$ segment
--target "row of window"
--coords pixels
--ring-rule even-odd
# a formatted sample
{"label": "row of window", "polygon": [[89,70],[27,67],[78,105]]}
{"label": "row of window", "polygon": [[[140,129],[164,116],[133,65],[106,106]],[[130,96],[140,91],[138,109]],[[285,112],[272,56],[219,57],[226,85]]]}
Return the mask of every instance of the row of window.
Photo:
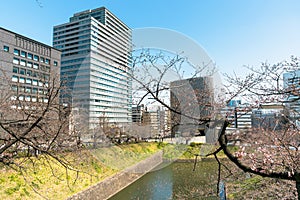
{"label": "row of window", "polygon": [[98,93],[104,95],[112,96],[118,98],[122,100],[128,100],[128,95],[126,95],[110,91],[103,88],[98,88],[96,84],[95,86],[91,86],[91,92]]}
{"label": "row of window", "polygon": [[50,72],[50,68],[49,66],[41,65],[37,64],[39,63],[35,63],[21,59],[17,58],[14,57],[13,60],[13,64],[24,66],[35,69],[38,69],[36,70],[41,69],[43,71]]}
{"label": "row of window", "polygon": [[48,89],[38,88],[33,87],[23,86],[12,85],[12,90],[17,93],[29,93],[33,94],[46,95],[48,94]]}
{"label": "row of window", "polygon": [[[43,97],[39,97],[27,95],[26,96],[24,95],[21,95],[17,96],[13,96],[12,95],[11,100],[16,101],[16,100],[25,101],[23,100],[30,102],[37,102],[46,103],[48,102],[48,98]],[[15,107],[16,109],[16,106]]]}
{"label": "row of window", "polygon": [[[21,57],[36,61],[37,62],[44,63],[48,65],[50,65],[50,59],[42,57],[42,56],[35,55],[31,53],[26,52],[18,49],[14,49],[14,55],[21,56]],[[4,45],[3,47],[3,51],[8,52],[9,52],[9,46]],[[54,61],[53,64],[54,66],[58,66],[58,62],[56,61]],[[24,61],[21,63],[25,63],[26,61],[22,59],[20,60]],[[16,61],[15,59],[19,59],[18,58],[14,58],[14,59],[15,63]],[[29,63],[31,63],[30,61]]]}
{"label": "row of window", "polygon": [[65,26],[56,27],[54,28],[54,32],[58,32],[56,31],[60,30],[74,26],[82,24],[85,24],[89,22],[89,20],[85,20],[71,24],[69,24]]}
{"label": "row of window", "polygon": [[11,82],[20,83],[28,84],[30,85],[44,87],[48,87],[49,83],[48,85],[48,82],[45,82],[30,78],[18,77],[20,76],[13,75],[11,80],[13,81]]}
{"label": "row of window", "polygon": [[21,68],[14,66],[13,69],[13,73],[18,74],[29,76],[36,78],[40,78],[42,80],[49,80],[50,78],[49,74],[41,73],[42,72],[37,72],[32,70]]}
{"label": "row of window", "polygon": [[39,62],[47,64],[50,64],[50,59],[46,58],[36,55],[32,54],[33,53],[28,53],[24,51],[18,49],[14,49],[14,55],[20,56],[26,58]]}

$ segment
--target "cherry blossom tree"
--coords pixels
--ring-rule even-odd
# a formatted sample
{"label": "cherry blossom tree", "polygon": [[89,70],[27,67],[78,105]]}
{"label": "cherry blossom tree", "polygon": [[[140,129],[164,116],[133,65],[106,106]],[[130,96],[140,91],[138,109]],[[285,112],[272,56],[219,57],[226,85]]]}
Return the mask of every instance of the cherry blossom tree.
{"label": "cherry blossom tree", "polygon": [[[180,80],[185,79],[184,63],[188,62],[187,58],[181,57],[180,55],[172,56],[167,56],[161,53],[154,54],[147,50],[144,50],[133,59],[133,74],[132,79],[136,82],[135,91],[144,91],[143,95],[139,95],[138,102],[145,104],[145,100],[150,96],[150,99],[164,106],[171,112],[182,117],[188,118],[190,123],[199,125],[209,123],[208,130],[205,136],[214,138],[218,149],[210,153],[208,151],[206,155],[214,155],[221,167],[224,166],[218,157],[218,152],[223,151],[230,161],[245,172],[267,177],[279,179],[295,181],[298,194],[300,194],[300,157],[299,150],[300,138],[297,114],[297,103],[299,99],[299,80],[296,76],[291,79],[288,85],[284,82],[283,74],[293,72],[299,70],[299,58],[292,56],[290,61],[286,61],[271,65],[267,63],[263,63],[259,68],[246,67],[250,72],[243,76],[225,74],[227,85],[221,88],[214,88],[214,97],[210,104],[203,105],[204,101],[193,101],[193,97],[188,93],[186,88],[180,91],[185,100],[183,104],[173,107],[162,97],[165,91],[169,91],[171,79],[170,76],[176,74],[175,79]],[[250,112],[261,109],[263,105],[268,104],[275,103],[281,107],[281,111],[276,113],[272,118],[272,123],[266,124],[266,118],[263,116],[257,119],[260,126],[256,126],[246,129],[235,129],[229,134],[228,127],[232,126],[236,122],[223,113],[222,110],[233,98],[241,98],[248,104],[242,108],[244,113]],[[210,114],[203,118],[198,111],[198,116],[186,106],[194,102],[201,105],[212,108]],[[189,75],[190,78],[202,76],[208,73],[202,73],[206,70],[205,65],[193,71]],[[239,141],[238,150],[231,148],[230,140]],[[203,90],[202,97],[208,96]],[[236,114],[233,109],[233,113],[226,113],[232,115]],[[237,118],[242,116],[235,115]],[[184,109],[176,109],[180,107]]]}
{"label": "cherry blossom tree", "polygon": [[[282,111],[278,115],[273,117],[273,122],[271,126],[264,124],[265,117],[260,118],[262,126],[257,126],[247,130],[241,130],[237,129],[231,136],[227,136],[226,129],[231,122],[227,119],[224,120],[220,133],[218,141],[220,146],[219,150],[222,150],[231,161],[244,171],[266,177],[295,181],[298,194],[298,199],[300,199],[300,155],[299,151],[300,137],[299,126],[296,124],[299,119],[297,115],[297,102],[299,99],[299,82],[296,73],[299,69],[299,58],[291,56],[291,60],[282,62],[272,65],[263,63],[259,69],[248,67],[250,73],[243,78],[236,76],[234,77],[227,75],[229,85],[225,88],[228,88],[228,93],[233,96],[239,95],[239,97],[246,99],[249,103],[248,108],[253,109],[259,109],[263,104],[276,103],[281,105]],[[232,152],[228,146],[228,139],[238,139],[241,141],[238,151]],[[284,79],[286,73],[296,74],[286,79]]]}

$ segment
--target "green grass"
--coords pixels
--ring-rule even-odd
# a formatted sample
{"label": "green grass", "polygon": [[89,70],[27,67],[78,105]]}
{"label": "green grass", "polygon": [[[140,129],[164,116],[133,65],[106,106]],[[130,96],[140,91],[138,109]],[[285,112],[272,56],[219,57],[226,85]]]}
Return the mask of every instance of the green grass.
{"label": "green grass", "polygon": [[67,197],[85,189],[129,166],[134,164],[156,152],[160,149],[158,143],[142,143],[140,144],[132,144],[128,145],[114,146],[107,148],[101,148],[93,150],[85,150],[61,154],[57,155],[63,160],[67,160],[72,168],[79,170],[79,174],[72,170],[67,170],[58,162],[52,158],[47,157],[43,155],[26,159],[25,158],[16,160],[16,162],[22,166],[22,170],[16,171],[9,167],[5,166],[0,167],[0,199],[44,199],[43,197],[50,199],[66,199]]}
{"label": "green grass", "polygon": [[212,145],[194,143],[190,145],[174,145],[163,143],[140,143],[138,144],[116,145],[114,146],[66,153],[56,155],[60,158],[69,162],[71,167],[79,171],[78,175],[74,170],[67,170],[58,162],[52,158],[42,155],[38,157],[33,157],[29,159],[19,159],[15,161],[22,166],[22,171],[16,171],[6,166],[0,166],[0,199],[43,199],[43,197],[50,199],[63,199],[87,188],[127,167],[131,166],[160,150],[164,151],[164,159],[168,160],[187,159],[194,159],[196,154],[203,156],[217,148]]}

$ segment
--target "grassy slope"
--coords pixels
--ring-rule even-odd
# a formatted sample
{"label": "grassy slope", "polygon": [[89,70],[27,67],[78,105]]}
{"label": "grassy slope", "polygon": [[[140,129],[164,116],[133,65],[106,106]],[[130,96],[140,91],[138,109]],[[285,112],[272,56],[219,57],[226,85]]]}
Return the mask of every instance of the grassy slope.
{"label": "grassy slope", "polygon": [[22,163],[23,169],[20,173],[6,167],[2,167],[0,171],[0,199],[43,199],[43,197],[51,199],[65,199],[69,196],[78,192],[96,183],[126,167],[127,167],[143,159],[157,151],[159,149],[157,144],[153,143],[142,143],[120,146],[115,146],[108,148],[102,148],[95,150],[87,150],[59,155],[64,159],[69,160],[74,168],[80,170],[79,174],[71,170],[67,170],[60,164],[56,161],[42,156],[24,160],[19,158],[18,162]]}
{"label": "grassy slope", "polygon": [[[169,160],[184,159],[195,159],[194,154],[198,154],[203,155],[216,147],[205,145],[196,145],[192,146],[180,145],[169,145],[158,143],[143,143],[136,144],[117,146],[92,150],[86,150],[78,152],[68,153],[60,156],[71,162],[75,168],[81,171],[78,176],[74,171],[67,170],[53,160],[48,160],[42,156],[28,160],[19,160],[24,167],[23,174],[19,173],[7,167],[0,167],[0,199],[43,199],[42,196],[51,199],[65,199],[69,196],[85,189],[90,186],[119,171],[142,160],[162,148],[164,151],[164,158]],[[261,199],[271,198],[279,199],[286,197],[294,198],[295,186],[293,182],[264,178],[257,176],[250,176],[242,172],[230,163],[226,164],[234,174],[227,177],[229,171],[225,171],[223,175],[227,188],[227,195],[228,199],[246,199],[250,198]],[[221,151],[219,157],[225,157]]]}

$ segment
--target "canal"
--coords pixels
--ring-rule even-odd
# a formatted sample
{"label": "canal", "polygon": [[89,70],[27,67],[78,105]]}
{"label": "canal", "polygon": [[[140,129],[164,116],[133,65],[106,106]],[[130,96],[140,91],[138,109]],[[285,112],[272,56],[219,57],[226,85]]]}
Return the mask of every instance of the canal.
{"label": "canal", "polygon": [[109,199],[111,200],[157,200],[180,199],[218,199],[216,195],[217,189],[217,171],[218,167],[215,160],[207,160],[198,162],[194,172],[193,169],[193,162],[176,162],[169,164],[164,164],[160,166],[155,170],[147,174]]}

